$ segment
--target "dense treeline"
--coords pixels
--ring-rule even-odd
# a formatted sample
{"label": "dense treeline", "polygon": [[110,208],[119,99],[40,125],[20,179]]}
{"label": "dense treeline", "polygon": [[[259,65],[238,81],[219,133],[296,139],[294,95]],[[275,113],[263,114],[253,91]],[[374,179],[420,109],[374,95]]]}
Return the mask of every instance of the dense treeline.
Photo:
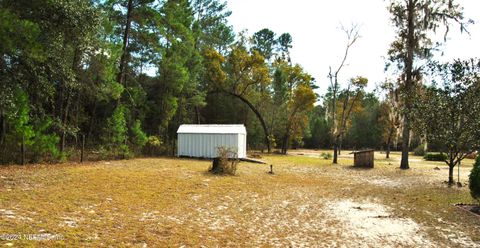
{"label": "dense treeline", "polygon": [[[398,150],[401,146],[400,134],[401,128],[398,116],[396,120],[391,121],[391,111],[399,111],[399,108],[392,108],[389,104],[387,95],[383,95],[379,98],[377,92],[369,93],[362,91],[358,101],[354,104],[351,115],[347,120],[345,133],[340,145],[340,149],[352,149],[356,150],[365,149],[390,150]],[[333,122],[331,112],[329,108],[331,101],[329,92],[323,99],[324,103],[315,107],[309,116],[309,122],[308,129],[304,138],[304,146],[309,148],[322,149],[333,147],[333,139],[331,134]],[[421,137],[414,132],[412,145],[414,148],[421,145]],[[343,94],[340,94],[340,98],[336,101],[338,105],[343,104],[344,98]],[[337,116],[341,115],[341,110],[339,108]],[[390,124],[394,121],[397,123]]]}
{"label": "dense treeline", "polygon": [[0,1],[0,136],[1,162],[20,162],[22,151],[26,151],[26,160],[31,161],[67,159],[77,149],[84,138],[89,149],[105,157],[127,157],[142,153],[153,154],[169,154],[174,151],[177,127],[183,123],[245,123],[249,131],[249,144],[251,148],[268,149],[280,146],[285,152],[291,143],[301,140],[308,118],[308,113],[315,101],[313,78],[299,66],[291,63],[289,54],[292,38],[289,34],[277,35],[267,29],[259,31],[251,38],[243,34],[235,35],[227,20],[230,13],[226,8],[226,4],[215,0],[174,0],[162,2],[152,0],[56,1]]}
{"label": "dense treeline", "polygon": [[[90,153],[105,158],[126,158],[141,154],[151,155],[174,154],[177,128],[184,123],[211,124],[243,123],[248,128],[248,148],[286,153],[288,149],[297,147],[352,149],[372,148],[389,150],[399,149],[408,134],[408,147],[427,146],[425,130],[413,130],[404,117],[413,104],[405,93],[417,92],[421,79],[418,68],[414,68],[414,86],[403,72],[396,83],[385,82],[373,93],[365,92],[369,80],[360,76],[345,82],[337,82],[337,75],[347,59],[348,50],[359,36],[356,29],[347,30],[349,41],[344,60],[336,73],[328,75],[332,84],[321,98],[314,91],[325,79],[318,82],[299,65],[293,63],[290,54],[293,38],[288,33],[276,34],[268,29],[262,29],[250,37],[244,32],[236,35],[227,20],[230,14],[225,3],[214,0],[61,0],[41,0],[35,1],[15,0],[2,0],[0,7],[0,163],[21,162],[25,153],[27,162],[64,160],[76,156],[84,140]],[[411,68],[403,66],[405,49],[402,45],[409,38],[401,36],[393,45],[389,53],[401,72]],[[392,2],[392,15],[400,8]],[[394,24],[404,29],[399,20]]]}

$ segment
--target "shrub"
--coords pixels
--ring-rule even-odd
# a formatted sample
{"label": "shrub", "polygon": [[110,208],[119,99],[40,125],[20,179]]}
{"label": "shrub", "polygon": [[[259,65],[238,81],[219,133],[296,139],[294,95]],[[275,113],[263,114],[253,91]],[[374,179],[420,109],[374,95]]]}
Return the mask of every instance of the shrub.
{"label": "shrub", "polygon": [[143,131],[141,127],[141,123],[140,120],[137,119],[134,123],[133,127],[131,128],[132,136],[133,134],[132,140],[133,146],[134,144],[133,150],[139,153],[146,144],[148,142],[148,138],[146,134]]}
{"label": "shrub", "polygon": [[323,154],[322,152],[320,156],[324,159],[327,160],[332,158],[332,154],[331,153],[327,153],[323,152]]}
{"label": "shrub", "polygon": [[217,151],[218,158],[214,159],[212,166],[209,170],[211,172],[215,174],[220,174],[235,175],[237,169],[237,165],[239,162],[238,158],[237,153],[235,150],[224,147],[219,147],[218,146]]}
{"label": "shrub", "polygon": [[117,157],[124,159],[129,159],[134,158],[134,154],[131,150],[130,152],[129,146],[125,144],[121,144],[119,147],[119,154],[118,152]]}
{"label": "shrub", "polygon": [[104,146],[99,146],[99,148],[93,153],[97,153],[98,154],[98,158],[101,160],[106,160],[110,158],[111,156],[110,151]]}
{"label": "shrub", "polygon": [[420,156],[425,156],[426,154],[426,152],[423,146],[424,145],[420,145],[416,147],[413,152],[415,154],[413,155]]}
{"label": "shrub", "polygon": [[160,137],[156,136],[148,136],[147,144],[146,145],[145,149],[148,155],[152,156],[157,155],[161,155],[164,149],[163,144],[163,143]]}
{"label": "shrub", "polygon": [[52,161],[57,159],[64,160],[66,159],[66,154],[60,154],[58,148],[58,144],[60,139],[57,135],[53,134],[48,134],[48,130],[50,129],[52,121],[50,118],[45,118],[47,119],[40,121],[37,126],[36,124],[35,135],[33,138],[33,145],[31,149],[34,153],[34,161],[41,161],[41,159],[49,158]]}
{"label": "shrub", "polygon": [[126,157],[126,154],[129,153],[128,148],[126,141],[127,129],[125,116],[126,108],[120,104],[114,111],[112,116],[109,119],[108,117],[104,141],[107,145],[107,149],[112,156],[117,157],[122,157],[120,156]]}
{"label": "shrub", "polygon": [[447,159],[447,155],[443,153],[427,153],[426,155],[425,153],[424,159],[428,161],[445,161]]}
{"label": "shrub", "polygon": [[27,93],[21,89],[16,89],[14,94],[14,98],[12,102],[11,106],[8,107],[6,112],[7,122],[11,129],[9,133],[7,133],[7,144],[14,146],[20,146],[23,140],[24,144],[28,147],[34,144],[33,139],[35,135],[35,131],[30,116],[30,105]]}
{"label": "shrub", "polygon": [[477,158],[469,177],[469,186],[470,192],[472,197],[478,201],[480,205],[480,156]]}
{"label": "shrub", "polygon": [[13,128],[7,133],[6,142],[12,148],[13,158],[20,149],[19,148],[23,142],[27,151],[34,162],[45,160],[54,161],[61,157],[57,147],[58,146],[59,138],[56,134],[49,134],[51,131],[53,121],[49,117],[31,118],[30,113],[30,105],[27,93],[21,89],[15,89],[14,98],[11,105],[7,109],[6,114],[7,124]]}

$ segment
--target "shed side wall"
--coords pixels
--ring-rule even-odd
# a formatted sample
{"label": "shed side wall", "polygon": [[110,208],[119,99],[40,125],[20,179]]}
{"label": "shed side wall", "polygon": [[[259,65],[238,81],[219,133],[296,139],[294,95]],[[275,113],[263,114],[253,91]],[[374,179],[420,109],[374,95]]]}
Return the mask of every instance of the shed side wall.
{"label": "shed side wall", "polygon": [[244,153],[245,153],[243,148],[239,147],[239,134],[199,134],[195,133],[191,134],[187,133],[179,133],[178,136],[178,151],[177,155],[180,156],[195,157],[212,158],[217,157],[217,148],[222,146],[237,150],[239,153],[239,157],[245,156]]}
{"label": "shed side wall", "polygon": [[238,157],[241,158],[246,158],[246,135],[244,134],[239,134],[238,137]]}

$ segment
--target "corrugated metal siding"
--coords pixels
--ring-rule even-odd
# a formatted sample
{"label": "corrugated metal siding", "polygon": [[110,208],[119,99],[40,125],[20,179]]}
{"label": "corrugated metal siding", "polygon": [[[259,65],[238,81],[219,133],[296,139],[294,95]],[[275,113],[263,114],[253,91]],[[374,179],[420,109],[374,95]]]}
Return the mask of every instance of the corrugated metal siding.
{"label": "corrugated metal siding", "polygon": [[246,135],[240,134],[211,134],[189,133],[178,133],[178,156],[198,157],[211,158],[217,157],[217,148],[222,146],[237,150],[239,158],[243,158],[246,157]]}
{"label": "corrugated metal siding", "polygon": [[238,137],[238,154],[239,158],[245,158],[246,156],[246,135],[242,134],[239,134]]}

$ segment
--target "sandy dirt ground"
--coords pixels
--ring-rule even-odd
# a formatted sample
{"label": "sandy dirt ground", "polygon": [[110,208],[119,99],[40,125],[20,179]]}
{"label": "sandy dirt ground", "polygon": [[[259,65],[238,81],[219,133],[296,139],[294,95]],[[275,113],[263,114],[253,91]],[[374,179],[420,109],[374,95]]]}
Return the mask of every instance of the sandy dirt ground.
{"label": "sandy dirt ground", "polygon": [[[383,159],[384,154],[376,153],[375,169],[366,170],[352,168],[352,156],[345,152],[340,158],[340,165],[331,165],[329,161],[319,158],[320,151],[292,151],[289,156],[271,155],[261,157],[268,165],[239,163],[238,175],[230,177],[209,175],[206,171],[210,162],[185,159],[146,159],[100,162],[83,165],[60,165],[24,167],[13,166],[0,169],[0,244],[4,246],[21,247],[25,246],[38,247],[74,246],[91,247],[259,247],[480,247],[480,218],[455,207],[455,203],[473,203],[467,188],[449,188],[443,183],[447,178],[447,168],[441,163],[426,162],[419,158],[414,158],[411,171],[398,170],[398,153],[390,159]],[[460,172],[460,181],[465,184],[472,161],[466,161]],[[43,235],[41,240],[31,240],[26,234]],[[271,163],[274,169],[275,175],[266,174]]]}

